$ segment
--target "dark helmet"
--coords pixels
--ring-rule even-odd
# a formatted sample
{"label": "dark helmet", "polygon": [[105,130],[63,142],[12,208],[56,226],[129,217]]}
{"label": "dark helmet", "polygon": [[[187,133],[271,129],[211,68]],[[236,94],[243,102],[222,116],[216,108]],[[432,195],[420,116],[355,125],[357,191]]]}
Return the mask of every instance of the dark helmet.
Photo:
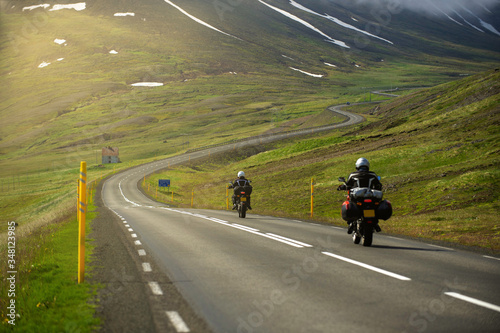
{"label": "dark helmet", "polygon": [[365,158],[359,158],[356,162],[356,170],[360,170],[367,171],[369,170],[369,165],[370,167],[369,161]]}

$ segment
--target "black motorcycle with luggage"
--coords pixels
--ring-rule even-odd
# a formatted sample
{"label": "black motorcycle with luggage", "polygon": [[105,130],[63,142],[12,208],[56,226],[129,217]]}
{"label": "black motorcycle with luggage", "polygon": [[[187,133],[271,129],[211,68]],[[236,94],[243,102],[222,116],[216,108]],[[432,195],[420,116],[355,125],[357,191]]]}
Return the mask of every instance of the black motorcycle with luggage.
{"label": "black motorcycle with luggage", "polygon": [[383,192],[381,191],[364,187],[348,188],[344,176],[337,179],[345,184],[340,186],[338,190],[347,190],[347,200],[343,203],[341,208],[342,218],[350,224],[350,231],[352,230],[354,244],[358,244],[362,241],[362,246],[371,246],[373,241],[373,231],[380,232],[379,220],[388,220],[392,215],[392,204],[387,200],[383,200]]}
{"label": "black motorcycle with luggage", "polygon": [[236,205],[236,209],[238,212],[240,218],[244,218],[246,217],[246,213],[249,208],[250,204],[250,196],[252,192],[252,186],[250,185],[246,185],[244,186],[236,186],[234,189],[234,200]]}

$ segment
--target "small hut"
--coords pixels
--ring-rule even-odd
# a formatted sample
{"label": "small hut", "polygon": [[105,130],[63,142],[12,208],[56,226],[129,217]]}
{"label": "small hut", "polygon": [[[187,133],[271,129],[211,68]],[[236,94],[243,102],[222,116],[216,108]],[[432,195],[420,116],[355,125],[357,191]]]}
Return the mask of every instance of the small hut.
{"label": "small hut", "polygon": [[120,163],[119,154],[119,149],[115,147],[104,147],[106,148],[102,148],[102,164],[116,163]]}

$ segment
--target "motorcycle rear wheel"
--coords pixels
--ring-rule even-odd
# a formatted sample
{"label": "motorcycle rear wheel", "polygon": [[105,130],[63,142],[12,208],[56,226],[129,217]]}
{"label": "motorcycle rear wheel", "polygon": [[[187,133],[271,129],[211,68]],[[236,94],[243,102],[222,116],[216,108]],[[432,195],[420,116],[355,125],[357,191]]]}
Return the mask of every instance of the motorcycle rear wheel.
{"label": "motorcycle rear wheel", "polygon": [[365,226],[364,230],[363,239],[363,246],[370,246],[372,245],[373,237],[373,228],[370,224],[370,226]]}
{"label": "motorcycle rear wheel", "polygon": [[245,218],[246,216],[246,206],[242,205],[241,205],[238,210],[239,214],[240,219],[241,218]]}

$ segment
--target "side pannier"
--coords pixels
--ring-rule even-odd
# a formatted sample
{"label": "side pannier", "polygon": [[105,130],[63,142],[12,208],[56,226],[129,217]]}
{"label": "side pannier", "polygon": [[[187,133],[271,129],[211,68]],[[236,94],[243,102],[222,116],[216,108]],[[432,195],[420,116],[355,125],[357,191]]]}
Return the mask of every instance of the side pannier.
{"label": "side pannier", "polygon": [[376,216],[378,219],[387,220],[392,216],[392,206],[389,200],[382,200],[379,205],[376,211]]}
{"label": "side pannier", "polygon": [[361,217],[362,211],[358,207],[355,202],[348,200],[342,204],[341,212],[342,214],[342,218],[346,221],[351,222],[356,220]]}

